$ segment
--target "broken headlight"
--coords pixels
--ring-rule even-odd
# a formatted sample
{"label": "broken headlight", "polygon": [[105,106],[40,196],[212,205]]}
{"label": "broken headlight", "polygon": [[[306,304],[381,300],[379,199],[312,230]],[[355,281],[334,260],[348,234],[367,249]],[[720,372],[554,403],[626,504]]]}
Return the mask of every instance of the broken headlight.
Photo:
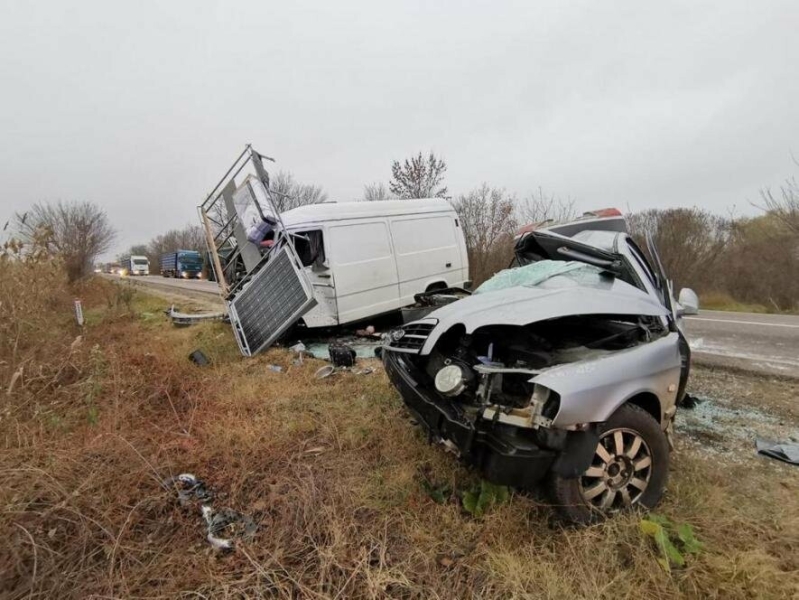
{"label": "broken headlight", "polygon": [[453,364],[448,364],[438,371],[435,377],[435,387],[440,393],[446,396],[456,396],[462,393],[466,387],[466,381],[463,370],[459,365]]}

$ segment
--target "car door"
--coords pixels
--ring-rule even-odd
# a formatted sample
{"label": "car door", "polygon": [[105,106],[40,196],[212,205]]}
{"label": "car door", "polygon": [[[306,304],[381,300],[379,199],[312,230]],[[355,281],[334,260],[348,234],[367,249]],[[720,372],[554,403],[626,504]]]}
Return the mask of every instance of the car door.
{"label": "car door", "polygon": [[691,365],[691,351],[683,327],[683,320],[676,309],[677,304],[674,298],[671,283],[668,279],[657,248],[651,233],[647,232],[646,237],[647,247],[654,264],[654,269],[658,279],[658,286],[664,306],[671,312],[671,326],[679,333],[679,349],[681,360],[681,375],[676,400],[678,404],[682,401],[685,393]]}

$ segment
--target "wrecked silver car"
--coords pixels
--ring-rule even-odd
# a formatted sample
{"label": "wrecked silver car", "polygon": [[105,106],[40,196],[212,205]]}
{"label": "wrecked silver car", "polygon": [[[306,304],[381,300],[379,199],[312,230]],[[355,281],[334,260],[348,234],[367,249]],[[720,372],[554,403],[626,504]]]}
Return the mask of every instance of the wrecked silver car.
{"label": "wrecked silver car", "polygon": [[546,231],[530,231],[516,242],[514,268],[500,272],[470,295],[390,332],[382,354],[389,377],[431,440],[442,442],[494,483],[529,489],[547,481],[555,503],[567,520],[585,524],[612,512],[636,506],[652,507],[661,499],[667,482],[672,425],[677,406],[684,394],[690,367],[690,350],[681,329],[681,314],[697,311],[696,295],[688,289],[680,293],[681,304],[675,302],[655,249],[650,243],[653,265],[625,232],[583,231],[569,237]]}

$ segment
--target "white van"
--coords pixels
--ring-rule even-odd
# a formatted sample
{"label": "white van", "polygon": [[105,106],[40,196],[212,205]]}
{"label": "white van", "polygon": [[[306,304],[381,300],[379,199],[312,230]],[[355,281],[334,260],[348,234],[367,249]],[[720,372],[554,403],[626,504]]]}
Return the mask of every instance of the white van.
{"label": "white van", "polygon": [[313,287],[317,304],[302,317],[307,327],[323,327],[341,325],[393,311],[414,304],[414,294],[435,289],[451,287],[466,287],[470,285],[467,253],[462,227],[453,206],[444,199],[418,199],[315,204],[296,208],[281,214],[283,224],[294,240],[294,244]]}

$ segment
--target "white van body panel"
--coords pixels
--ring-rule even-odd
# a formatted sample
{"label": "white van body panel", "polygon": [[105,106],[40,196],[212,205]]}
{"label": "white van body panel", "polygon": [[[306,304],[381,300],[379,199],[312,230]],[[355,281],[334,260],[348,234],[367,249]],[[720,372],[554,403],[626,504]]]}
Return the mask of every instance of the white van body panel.
{"label": "white van body panel", "polygon": [[332,203],[303,206],[283,213],[281,217],[289,232],[322,231],[325,256],[324,264],[305,266],[313,285],[318,304],[303,317],[307,327],[322,327],[349,323],[396,310],[414,303],[414,295],[427,290],[432,286],[461,287],[468,281],[468,262],[463,232],[454,209],[446,200],[438,199]]}

